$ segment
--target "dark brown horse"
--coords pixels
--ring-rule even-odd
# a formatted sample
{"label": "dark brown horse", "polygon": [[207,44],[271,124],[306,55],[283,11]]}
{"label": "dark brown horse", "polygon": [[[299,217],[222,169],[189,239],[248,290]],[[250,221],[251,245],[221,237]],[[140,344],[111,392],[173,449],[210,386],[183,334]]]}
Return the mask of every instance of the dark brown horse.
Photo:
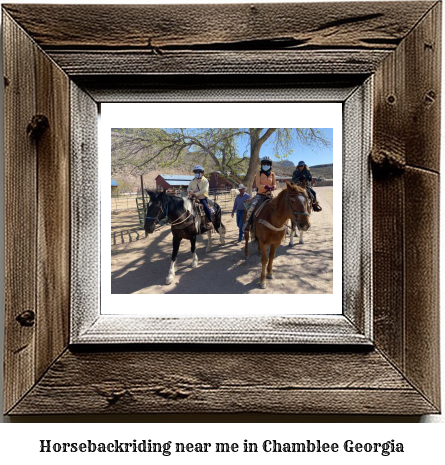
{"label": "dark brown horse", "polygon": [[[269,279],[274,279],[272,267],[276,250],[284,238],[287,226],[286,223],[290,220],[294,221],[300,231],[306,231],[310,228],[309,215],[309,202],[305,187],[286,182],[287,187],[275,198],[268,202],[259,213],[258,217],[254,216],[253,220],[255,233],[262,259],[262,269],[260,285],[262,289],[266,289],[266,277]],[[248,244],[250,232],[245,231],[245,256],[247,259],[248,253]],[[269,256],[267,256],[267,247],[270,246]],[[267,276],[266,273],[266,264],[267,266]]]}
{"label": "dark brown horse", "polygon": [[[208,243],[206,252],[209,252],[211,247],[211,231],[205,229],[200,217],[196,214],[191,201],[187,199],[161,193],[147,191],[150,201],[147,207],[147,214],[145,219],[144,228],[147,235],[153,233],[157,224],[165,225],[169,222],[173,236],[173,249],[169,273],[166,279],[166,284],[169,285],[174,281],[175,275],[175,265],[177,256],[182,239],[190,240],[193,257],[191,267],[195,269],[198,265],[198,258],[196,252],[196,240],[197,236],[206,232],[208,236]],[[221,220],[221,209],[217,203],[213,202],[214,211],[213,214],[213,223],[215,230],[219,233],[221,245],[225,243],[224,237],[226,230]]]}

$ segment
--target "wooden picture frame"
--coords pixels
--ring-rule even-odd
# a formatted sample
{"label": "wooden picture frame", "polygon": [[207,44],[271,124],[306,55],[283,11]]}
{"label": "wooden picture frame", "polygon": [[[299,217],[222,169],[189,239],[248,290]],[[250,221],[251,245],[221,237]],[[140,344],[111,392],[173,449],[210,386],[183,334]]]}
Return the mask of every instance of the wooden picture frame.
{"label": "wooden picture frame", "polygon": [[[5,124],[6,269],[5,274],[5,364],[4,411],[8,415],[103,413],[240,413],[426,414],[440,412],[439,353],[439,161],[441,42],[441,2],[409,2],[368,3],[216,5],[3,5]],[[251,88],[275,89],[360,87],[372,78],[372,142],[367,159],[372,166],[372,321],[364,321],[360,312],[351,321],[358,331],[368,331],[370,345],[351,343],[307,345],[147,344],[70,344],[70,306],[75,295],[87,319],[96,291],[78,293],[71,277],[88,263],[90,233],[98,213],[81,207],[89,203],[86,195],[78,192],[72,204],[72,179],[81,184],[83,173],[95,170],[97,104],[105,101],[145,101],[148,95],[177,99],[199,89],[218,95],[219,88],[232,89],[236,102]]]}

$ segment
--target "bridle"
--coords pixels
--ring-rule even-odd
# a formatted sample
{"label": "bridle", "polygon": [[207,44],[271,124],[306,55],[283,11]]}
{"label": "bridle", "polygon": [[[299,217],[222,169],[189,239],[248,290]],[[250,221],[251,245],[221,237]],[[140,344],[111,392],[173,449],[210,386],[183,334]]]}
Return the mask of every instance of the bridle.
{"label": "bridle", "polygon": [[[160,224],[158,225],[162,226],[166,225],[169,219],[168,218],[168,202],[165,202],[158,212],[158,214],[154,217],[146,216],[146,219],[150,220],[154,220],[155,225]],[[165,215],[163,219],[159,219],[160,213],[164,213]]]}
{"label": "bridle", "polygon": [[292,194],[286,193],[286,197],[285,201],[294,216],[294,220],[296,223],[297,219],[296,216],[310,216],[310,213],[306,212],[307,211],[302,212],[294,211],[292,207],[290,202],[289,197],[304,197],[305,199],[305,210],[306,208],[306,201],[309,199],[302,193]]}
{"label": "bridle", "polygon": [[[154,220],[154,225],[159,224],[160,226],[164,226],[169,222],[168,213],[168,202],[165,202],[164,204],[160,209],[155,217],[146,216],[146,219],[150,220]],[[187,210],[182,214],[175,220],[170,224],[174,229],[175,225],[179,230],[184,228],[178,226],[186,222],[192,215],[192,213],[187,211]],[[165,215],[163,219],[158,218],[163,212]],[[187,217],[184,219],[181,218],[188,213]],[[184,225],[188,226],[189,224]]]}

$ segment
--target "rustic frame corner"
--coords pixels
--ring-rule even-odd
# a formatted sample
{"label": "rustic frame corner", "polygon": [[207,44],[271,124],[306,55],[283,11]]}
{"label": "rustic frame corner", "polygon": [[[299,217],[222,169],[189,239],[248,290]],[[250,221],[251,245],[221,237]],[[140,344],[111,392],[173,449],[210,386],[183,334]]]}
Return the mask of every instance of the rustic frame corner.
{"label": "rustic frame corner", "polygon": [[[355,3],[309,4],[205,5],[4,5],[2,11],[5,112],[5,220],[6,255],[5,288],[5,365],[4,412],[8,415],[102,413],[244,413],[423,414],[440,412],[439,349],[439,222],[441,23],[441,2],[361,2],[359,15]],[[373,294],[372,347],[322,345],[317,347],[269,346],[183,345],[90,347],[70,346],[70,303],[75,290],[70,277],[77,267],[83,266],[81,253],[72,264],[70,250],[85,249],[83,237],[72,233],[78,224],[94,221],[94,212],[83,211],[80,198],[77,208],[70,208],[70,187],[73,176],[82,179],[82,171],[72,173],[72,155],[78,156],[85,168],[93,170],[96,162],[88,156],[97,140],[92,119],[73,125],[80,115],[93,115],[99,103],[124,99],[141,102],[156,93],[160,100],[187,95],[199,87],[218,94],[218,89],[231,87],[237,102],[251,86],[286,89],[359,85],[373,76],[372,105],[373,220],[372,233]],[[191,16],[209,19],[200,23],[182,21]],[[81,293],[86,308],[91,302],[92,295]],[[117,22],[104,33],[104,22]],[[276,25],[270,18],[288,18]],[[175,34],[166,34],[166,21]],[[23,184],[25,196],[15,187]]]}

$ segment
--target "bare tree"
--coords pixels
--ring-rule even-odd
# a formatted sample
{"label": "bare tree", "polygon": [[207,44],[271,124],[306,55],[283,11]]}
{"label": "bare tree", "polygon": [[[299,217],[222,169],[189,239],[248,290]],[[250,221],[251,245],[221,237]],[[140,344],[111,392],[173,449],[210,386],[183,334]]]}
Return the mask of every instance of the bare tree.
{"label": "bare tree", "polygon": [[[306,145],[327,146],[329,142],[321,130],[312,128],[184,128],[162,129],[157,128],[139,129],[130,129],[112,130],[112,172],[116,172],[125,166],[130,166],[134,172],[141,173],[161,167],[176,166],[183,164],[186,156],[188,160],[203,165],[206,171],[219,171],[221,176],[236,184],[243,182],[251,193],[255,174],[259,167],[261,150],[266,142],[272,142],[274,146],[274,155],[279,158],[286,158],[292,151],[292,147],[298,142]],[[240,154],[240,148],[244,143],[245,148],[244,152]]]}

